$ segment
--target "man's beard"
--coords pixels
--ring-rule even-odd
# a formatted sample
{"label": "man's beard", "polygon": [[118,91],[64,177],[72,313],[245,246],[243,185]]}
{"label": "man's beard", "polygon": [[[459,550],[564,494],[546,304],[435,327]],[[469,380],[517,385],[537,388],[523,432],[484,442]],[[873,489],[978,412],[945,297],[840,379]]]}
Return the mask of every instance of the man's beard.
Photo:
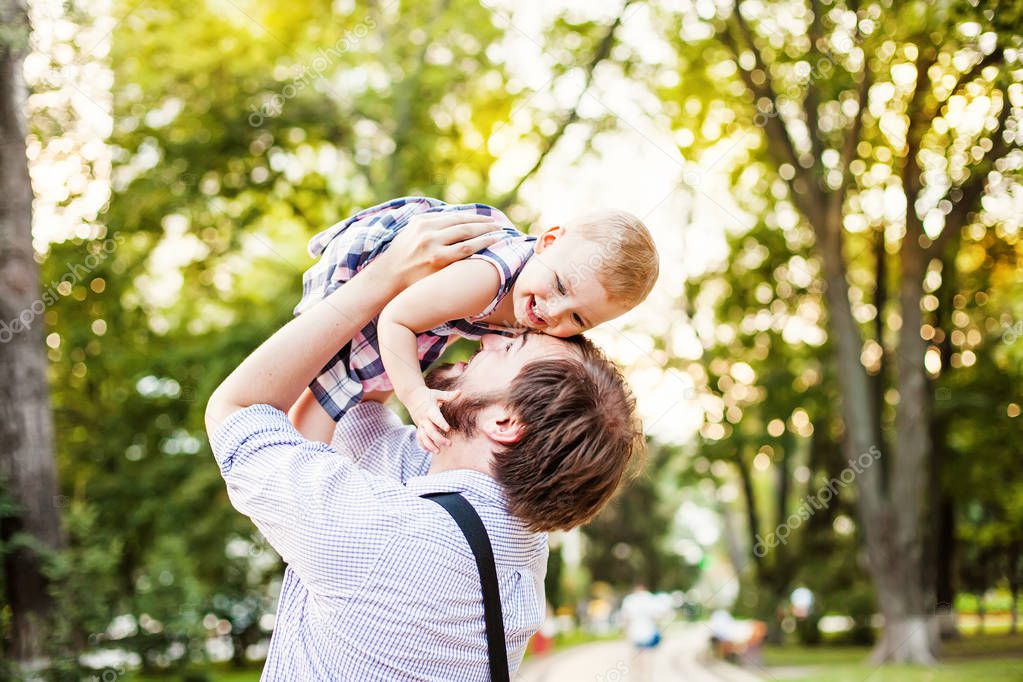
{"label": "man's beard", "polygon": [[[482,394],[462,394],[454,400],[441,403],[440,409],[443,416],[451,428],[451,432],[460,434],[469,439],[477,432],[478,416],[482,409],[494,404],[500,400],[501,393],[493,392]],[[455,375],[450,372],[454,365],[450,364],[444,364],[434,368],[425,375],[424,380],[428,388],[443,391],[452,391],[461,389],[462,379],[461,375]]]}

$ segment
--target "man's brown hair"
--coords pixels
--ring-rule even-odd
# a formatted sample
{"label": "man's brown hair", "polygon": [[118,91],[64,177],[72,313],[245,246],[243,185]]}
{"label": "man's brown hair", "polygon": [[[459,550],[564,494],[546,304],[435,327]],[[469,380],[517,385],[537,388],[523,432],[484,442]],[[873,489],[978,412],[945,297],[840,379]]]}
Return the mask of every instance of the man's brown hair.
{"label": "man's brown hair", "polygon": [[568,339],[578,351],[568,356],[533,361],[524,366],[510,385],[502,401],[511,408],[523,425],[524,432],[520,440],[494,453],[492,467],[495,477],[504,489],[510,512],[525,522],[532,531],[547,531],[573,528],[591,519],[606,505],[619,485],[630,463],[643,455],[642,431],[635,415],[635,401],[619,369],[583,336]]}

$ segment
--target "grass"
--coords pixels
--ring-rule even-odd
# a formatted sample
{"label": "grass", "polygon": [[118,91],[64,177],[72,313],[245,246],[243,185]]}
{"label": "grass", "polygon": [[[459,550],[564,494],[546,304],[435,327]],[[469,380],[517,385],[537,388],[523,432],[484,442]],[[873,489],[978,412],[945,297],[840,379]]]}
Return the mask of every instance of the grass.
{"label": "grass", "polygon": [[[968,637],[943,645],[941,664],[932,668],[913,666],[873,666],[867,661],[870,647],[831,645],[812,647],[799,646],[765,647],[764,664],[768,669],[770,682],[920,682],[1023,682],[1023,634]],[[259,668],[240,671],[221,666],[214,666],[189,676],[181,672],[160,676],[147,676],[129,673],[122,680],[128,682],[197,682],[204,679],[208,682],[257,682],[260,676]],[[562,650],[570,645],[615,638],[619,633],[598,636],[574,633],[561,636],[557,649]]]}
{"label": "grass", "polygon": [[[577,646],[594,642],[605,641],[613,641],[622,638],[622,631],[614,629],[606,633],[600,634],[596,634],[580,629],[574,629],[556,634],[553,641],[553,650],[558,651]],[[525,654],[524,660],[528,660],[535,655],[530,649]]]}
{"label": "grass", "polygon": [[[1001,614],[990,614],[985,618],[983,632],[981,636],[984,637],[991,635],[1004,635],[1009,632],[1010,624],[1010,617],[1006,612]],[[976,635],[979,624],[979,621],[974,614],[960,614],[957,620],[957,625],[961,633],[965,635]]]}
{"label": "grass", "polygon": [[834,646],[828,645],[817,647],[811,647],[791,645],[765,646],[763,656],[765,667],[794,667],[844,665],[854,665],[862,663],[870,651],[870,647],[848,646]]}
{"label": "grass", "polygon": [[967,680],[971,682],[1023,682],[1023,663],[1022,659],[1003,658],[999,659],[962,661],[943,663],[932,668],[916,666],[885,666],[879,667],[861,663],[809,668],[798,671],[771,671],[772,679],[782,682],[788,681],[813,682],[962,682]]}
{"label": "grass", "polygon": [[951,641],[944,644],[941,653],[943,658],[955,659],[957,658],[1008,655],[1023,656],[1023,632],[1013,635],[1003,634],[999,635],[967,636],[955,641]]}
{"label": "grass", "polygon": [[261,668],[238,670],[214,666],[200,671],[188,673],[180,672],[170,674],[149,676],[130,672],[120,679],[124,682],[197,682],[204,679],[208,682],[258,682],[261,672]]}
{"label": "grass", "polygon": [[554,644],[556,649],[562,649],[592,642],[603,641],[614,641],[622,638],[622,632],[619,630],[612,630],[603,634],[594,634],[578,629],[574,629],[569,631],[557,634],[554,639]]}
{"label": "grass", "polygon": [[792,646],[764,648],[764,664],[769,668],[772,679],[780,681],[797,680],[804,682],[957,682],[964,679],[973,682],[1023,682],[1023,635],[1003,636],[967,637],[944,645],[940,664],[934,667],[912,666],[874,666],[868,662],[870,647],[842,646],[808,647]]}

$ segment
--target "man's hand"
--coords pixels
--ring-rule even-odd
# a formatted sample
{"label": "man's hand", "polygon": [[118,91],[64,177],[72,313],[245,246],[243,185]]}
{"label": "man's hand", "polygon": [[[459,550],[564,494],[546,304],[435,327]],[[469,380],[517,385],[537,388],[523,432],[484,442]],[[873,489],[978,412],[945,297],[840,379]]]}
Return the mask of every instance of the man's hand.
{"label": "man's hand", "polygon": [[408,224],[395,238],[387,250],[375,259],[374,263],[387,272],[394,273],[399,279],[400,289],[404,289],[414,282],[499,241],[503,236],[499,233],[500,225],[496,217],[478,215],[465,212],[421,214],[413,217]]}
{"label": "man's hand", "polygon": [[207,404],[206,417],[207,432],[211,434],[229,415],[242,408],[257,404],[267,404],[286,412],[290,408],[331,357],[376,316],[387,302],[411,283],[498,241],[497,220],[473,214],[449,213],[417,217],[395,238],[390,247],[347,283],[321,302],[284,326],[247,357],[216,389]]}

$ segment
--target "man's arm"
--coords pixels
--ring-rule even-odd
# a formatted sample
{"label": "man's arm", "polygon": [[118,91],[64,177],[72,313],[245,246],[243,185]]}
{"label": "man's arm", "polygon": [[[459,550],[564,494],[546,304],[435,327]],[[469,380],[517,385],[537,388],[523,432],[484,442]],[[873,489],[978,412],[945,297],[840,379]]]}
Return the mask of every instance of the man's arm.
{"label": "man's arm", "polygon": [[391,298],[413,282],[494,243],[498,237],[485,235],[493,230],[494,222],[484,216],[456,214],[418,215],[395,239],[389,248],[347,283],[311,309],[289,322],[249,355],[215,390],[208,403],[205,416],[207,431],[211,436],[227,417],[242,408],[257,404],[266,404],[287,412],[331,357],[373,318]]}
{"label": "man's arm", "polygon": [[[358,576],[339,579],[338,565],[351,559],[353,572],[385,537],[387,520],[374,491],[380,478],[359,468],[328,445],[307,440],[293,426],[284,413],[333,354],[355,334],[395,293],[419,278],[489,244],[491,239],[477,237],[493,228],[490,224],[458,222],[460,216],[442,215],[407,226],[385,253],[332,295],[284,326],[250,355],[216,390],[207,405],[206,422],[212,448],[234,508],[251,518],[267,540],[310,589],[324,595],[344,592]],[[337,539],[372,538],[374,542],[346,543]]]}

